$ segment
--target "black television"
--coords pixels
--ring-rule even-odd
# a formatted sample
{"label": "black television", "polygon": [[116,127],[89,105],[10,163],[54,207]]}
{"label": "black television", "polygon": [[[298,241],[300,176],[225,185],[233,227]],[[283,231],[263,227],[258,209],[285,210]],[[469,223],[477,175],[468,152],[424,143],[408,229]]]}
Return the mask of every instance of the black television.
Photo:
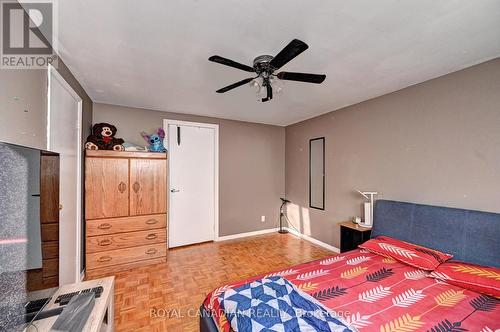
{"label": "black television", "polygon": [[59,154],[33,148],[0,142],[0,331],[23,331],[36,317],[57,289],[59,282]]}

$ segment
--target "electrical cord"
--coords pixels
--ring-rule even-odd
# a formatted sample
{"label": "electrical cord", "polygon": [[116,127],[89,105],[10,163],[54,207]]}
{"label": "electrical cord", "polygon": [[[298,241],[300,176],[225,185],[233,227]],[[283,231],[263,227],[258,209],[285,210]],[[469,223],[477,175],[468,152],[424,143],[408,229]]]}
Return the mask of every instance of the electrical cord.
{"label": "electrical cord", "polygon": [[291,223],[291,222],[286,214],[284,216],[289,226],[292,226],[293,229],[300,234],[302,233]]}
{"label": "electrical cord", "polygon": [[[291,222],[286,213],[283,213],[283,215],[288,226],[291,226],[297,233],[301,234],[301,233]],[[281,209],[279,214],[276,226],[276,228],[279,228],[280,223]]]}

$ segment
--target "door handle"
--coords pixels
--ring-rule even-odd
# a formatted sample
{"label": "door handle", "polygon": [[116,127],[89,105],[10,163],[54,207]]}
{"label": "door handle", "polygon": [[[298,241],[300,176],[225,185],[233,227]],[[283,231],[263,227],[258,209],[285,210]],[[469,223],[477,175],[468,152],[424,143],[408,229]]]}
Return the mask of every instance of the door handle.
{"label": "door handle", "polygon": [[135,193],[139,193],[138,192],[140,189],[140,184],[137,182],[136,181],[133,185],[133,189]]}
{"label": "door handle", "polygon": [[181,190],[174,189],[169,190],[171,191],[171,193],[181,192],[179,191]]}

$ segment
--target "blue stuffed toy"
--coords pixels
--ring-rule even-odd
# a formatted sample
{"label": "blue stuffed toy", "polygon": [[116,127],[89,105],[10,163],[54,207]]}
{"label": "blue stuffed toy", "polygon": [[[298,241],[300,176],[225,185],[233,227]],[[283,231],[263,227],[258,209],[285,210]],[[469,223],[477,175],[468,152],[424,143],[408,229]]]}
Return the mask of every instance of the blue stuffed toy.
{"label": "blue stuffed toy", "polygon": [[141,134],[142,136],[149,145],[148,150],[152,152],[165,152],[167,151],[163,144],[163,140],[165,137],[165,133],[163,129],[159,128],[157,132],[157,134],[153,134],[149,135],[147,133],[143,132]]}

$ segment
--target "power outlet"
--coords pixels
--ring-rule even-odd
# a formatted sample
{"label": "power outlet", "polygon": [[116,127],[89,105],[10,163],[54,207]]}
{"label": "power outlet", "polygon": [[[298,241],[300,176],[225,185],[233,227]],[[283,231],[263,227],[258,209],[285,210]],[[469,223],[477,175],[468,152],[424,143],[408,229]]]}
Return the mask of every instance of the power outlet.
{"label": "power outlet", "polygon": [[261,216],[261,222],[265,222],[266,218],[266,216]]}

